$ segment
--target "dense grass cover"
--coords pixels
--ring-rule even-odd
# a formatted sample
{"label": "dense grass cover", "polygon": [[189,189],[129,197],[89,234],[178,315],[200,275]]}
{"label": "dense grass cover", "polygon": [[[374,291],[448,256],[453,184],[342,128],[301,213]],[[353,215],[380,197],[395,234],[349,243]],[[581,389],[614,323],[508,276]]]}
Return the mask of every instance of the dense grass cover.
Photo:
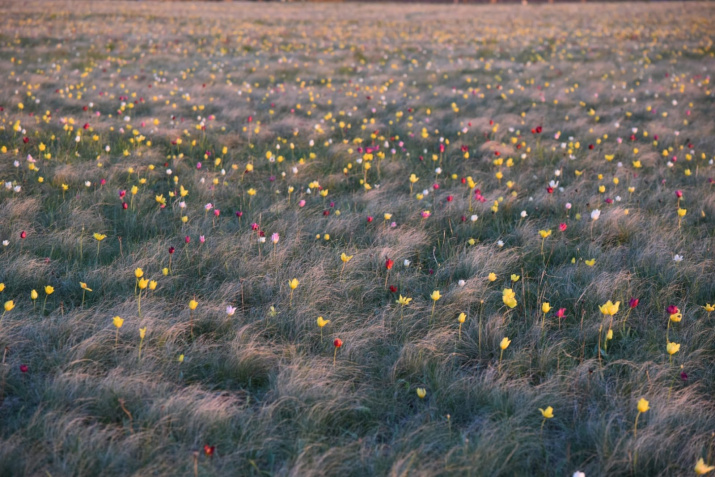
{"label": "dense grass cover", "polygon": [[715,7],[705,3],[512,6],[180,4],[74,2],[70,4],[2,1],[0,40],[0,304],[0,475],[196,475],[504,475],[695,475],[715,462],[715,259],[715,136],[713,87]]}

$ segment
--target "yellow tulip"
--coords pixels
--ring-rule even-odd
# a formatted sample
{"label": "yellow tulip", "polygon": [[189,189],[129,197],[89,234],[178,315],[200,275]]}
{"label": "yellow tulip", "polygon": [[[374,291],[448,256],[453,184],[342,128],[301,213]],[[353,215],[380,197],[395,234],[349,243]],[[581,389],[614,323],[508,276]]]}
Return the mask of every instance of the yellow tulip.
{"label": "yellow tulip", "polygon": [[501,350],[504,350],[508,348],[511,342],[511,340],[506,337],[505,337],[501,340],[500,345]]}
{"label": "yellow tulip", "polygon": [[546,419],[550,419],[554,417],[553,410],[554,409],[550,406],[549,406],[545,409],[538,408],[544,418]]}
{"label": "yellow tulip", "polygon": [[51,295],[54,291],[54,289],[52,286],[48,285],[46,286],[45,286],[44,290],[47,295]]}
{"label": "yellow tulip", "polygon": [[595,258],[591,258],[593,259],[583,261],[585,264],[590,267],[594,266],[595,262],[596,262]]}
{"label": "yellow tulip", "polygon": [[138,279],[142,277],[144,273],[142,269],[140,268],[136,268],[134,273],[136,278]]}
{"label": "yellow tulip", "polygon": [[634,431],[634,437],[638,436],[637,435],[637,427],[638,421],[640,414],[647,412],[649,409],[649,402],[643,398],[641,398],[638,403],[637,405],[638,413],[635,420]]}
{"label": "yellow tulip", "polygon": [[144,278],[140,278],[139,281],[138,285],[141,290],[146,289],[149,283],[149,280]]}
{"label": "yellow tulip", "polygon": [[544,239],[550,236],[552,232],[551,230],[540,230],[539,233],[542,239]]}
{"label": "yellow tulip", "polygon": [[345,263],[349,262],[353,257],[352,255],[349,256],[344,253],[342,253],[340,259]]}
{"label": "yellow tulip", "polygon": [[488,278],[488,280],[492,282],[496,281],[497,277],[497,275],[496,274],[492,272],[493,273],[489,273]]}
{"label": "yellow tulip", "polygon": [[417,388],[416,392],[418,397],[421,399],[424,399],[426,395],[426,389],[424,388]]}
{"label": "yellow tulip", "polygon": [[189,303],[189,307],[192,311],[196,309],[198,305],[198,303],[197,301],[192,299]]}
{"label": "yellow tulip", "polygon": [[144,328],[140,328],[139,333],[140,331],[140,339],[144,339],[145,337],[146,332],[147,328],[145,326]]}
{"label": "yellow tulip", "polygon": [[457,319],[460,324],[464,323],[466,319],[466,314],[462,312],[462,313],[459,314]]}
{"label": "yellow tulip", "polygon": [[106,235],[98,233],[94,233],[93,236],[97,241],[101,241],[105,239],[106,237]]}
{"label": "yellow tulip", "polygon": [[513,282],[517,282],[520,278],[520,276],[515,274],[512,274],[511,277],[511,281]]}
{"label": "yellow tulip", "polygon": [[0,283],[0,292],[4,291],[5,287],[5,284],[4,283]]}
{"label": "yellow tulip", "polygon": [[116,315],[113,319],[113,325],[118,329],[122,327],[124,322],[124,321],[121,317],[117,316]]}
{"label": "yellow tulip", "polygon": [[602,314],[609,316],[613,316],[617,313],[619,309],[620,301],[618,301],[614,304],[609,300],[608,302],[603,305],[599,307]]}
{"label": "yellow tulip", "polygon": [[4,303],[4,311],[6,312],[10,311],[15,307],[14,302],[13,300],[9,300]]}
{"label": "yellow tulip", "polygon": [[295,278],[291,280],[290,279],[289,284],[289,285],[292,291],[293,290],[297,288],[300,282]]}
{"label": "yellow tulip", "polygon": [[151,280],[148,285],[150,290],[155,290],[157,286],[157,282],[153,280]]}
{"label": "yellow tulip", "polygon": [[548,302],[544,302],[542,305],[542,311],[543,313],[547,313],[551,310],[550,305]]}
{"label": "yellow tulip", "polygon": [[31,298],[32,300],[36,300],[38,298],[38,294],[36,290],[33,289],[31,292]]}
{"label": "yellow tulip", "polygon": [[87,284],[83,282],[80,282],[81,289],[82,289],[86,291],[92,292],[93,290],[87,286]]}
{"label": "yellow tulip", "polygon": [[317,319],[317,325],[321,328],[330,323],[330,320],[326,320],[321,316],[320,315]]}
{"label": "yellow tulip", "polygon": [[679,344],[672,342],[668,342],[667,345],[667,353],[672,356],[674,354],[678,352],[680,348],[680,344]]}
{"label": "yellow tulip", "polygon": [[697,462],[695,467],[694,469],[696,474],[699,475],[704,475],[712,471],[713,470],[715,470],[715,466],[710,466],[706,465],[703,458],[700,458]]}
{"label": "yellow tulip", "polygon": [[430,296],[431,299],[436,302],[437,301],[441,298],[441,294],[440,294],[439,290],[434,290]]}
{"label": "yellow tulip", "polygon": [[503,292],[503,300],[504,304],[510,308],[512,308],[516,307],[517,303],[516,299],[515,298],[515,292],[511,289],[504,289]]}

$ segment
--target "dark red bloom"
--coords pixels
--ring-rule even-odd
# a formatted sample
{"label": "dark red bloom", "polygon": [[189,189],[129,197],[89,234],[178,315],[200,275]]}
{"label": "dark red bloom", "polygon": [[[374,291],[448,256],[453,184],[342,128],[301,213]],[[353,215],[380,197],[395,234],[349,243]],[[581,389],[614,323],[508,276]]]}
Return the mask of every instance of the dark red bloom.
{"label": "dark red bloom", "polygon": [[392,293],[396,293],[397,291],[397,287],[393,285],[392,284],[389,288]]}
{"label": "dark red bloom", "polygon": [[122,207],[124,210],[128,209],[128,204],[125,202],[122,203]]}
{"label": "dark red bloom", "polygon": [[370,223],[374,220],[372,216],[368,216],[367,218],[367,222]]}
{"label": "dark red bloom", "polygon": [[119,193],[119,198],[122,199],[124,198],[126,194],[126,190],[120,190]]}
{"label": "dark red bloom", "polygon": [[688,377],[688,376],[685,372],[681,372],[680,375],[682,381],[687,381]]}
{"label": "dark red bloom", "polygon": [[21,240],[22,239],[25,239],[27,235],[27,233],[23,230],[20,235]]}
{"label": "dark red bloom", "polygon": [[175,248],[172,246],[170,246],[168,250],[169,252],[169,254],[173,254],[175,252]]}
{"label": "dark red bloom", "polygon": [[338,348],[342,346],[343,345],[343,341],[341,339],[337,338],[336,338],[333,343],[334,347]]}
{"label": "dark red bloom", "polygon": [[559,226],[560,231],[563,232],[567,229],[567,224],[565,223],[561,223]]}
{"label": "dark red bloom", "polygon": [[215,451],[215,446],[204,445],[204,451],[205,455],[210,457],[213,456],[213,455]]}
{"label": "dark red bloom", "polygon": [[191,239],[190,240],[190,236],[185,236],[185,243],[188,244],[189,244]]}
{"label": "dark red bloom", "polygon": [[251,226],[251,230],[254,231],[258,230],[259,228],[258,224],[256,223],[252,223]]}
{"label": "dark red bloom", "polygon": [[676,190],[675,193],[677,198],[682,198],[683,194],[681,190]]}
{"label": "dark red bloom", "polygon": [[393,266],[394,265],[394,261],[388,258],[386,258],[385,266],[387,270],[390,270]]}
{"label": "dark red bloom", "polygon": [[330,211],[326,209],[326,210],[323,211],[323,216],[329,216],[330,212]]}
{"label": "dark red bloom", "polygon": [[678,307],[674,305],[669,305],[666,311],[670,314],[674,314],[679,312]]}
{"label": "dark red bloom", "polygon": [[631,309],[637,307],[639,303],[639,299],[635,298],[630,298],[629,302],[629,306]]}
{"label": "dark red bloom", "polygon": [[566,309],[565,308],[561,308],[557,311],[556,315],[558,318],[563,319],[565,316]]}
{"label": "dark red bloom", "polygon": [[242,211],[237,211],[236,214],[237,217],[240,218],[242,217],[243,213]]}
{"label": "dark red bloom", "polygon": [[451,202],[453,201],[453,197],[454,196],[450,195],[446,198],[447,202]]}
{"label": "dark red bloom", "polygon": [[552,194],[554,190],[554,188],[550,186],[549,185],[546,189],[547,193]]}
{"label": "dark red bloom", "polygon": [[20,371],[23,373],[27,373],[29,369],[27,365],[25,364],[21,364],[20,367]]}

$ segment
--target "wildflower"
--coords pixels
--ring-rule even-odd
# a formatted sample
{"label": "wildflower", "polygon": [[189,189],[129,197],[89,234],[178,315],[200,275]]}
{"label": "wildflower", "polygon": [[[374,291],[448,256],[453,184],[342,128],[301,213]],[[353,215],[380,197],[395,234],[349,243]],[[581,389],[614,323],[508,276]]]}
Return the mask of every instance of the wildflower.
{"label": "wildflower", "polygon": [[700,458],[697,462],[694,469],[696,474],[699,475],[704,475],[712,471],[713,470],[715,470],[715,466],[710,466],[706,465],[703,458]]}
{"label": "wildflower", "polygon": [[508,288],[503,290],[503,300],[504,304],[510,308],[512,308],[516,307],[517,303],[516,299],[515,298],[515,292],[511,289]]}
{"label": "wildflower", "polygon": [[609,301],[599,307],[599,308],[603,315],[611,316],[615,315],[618,311],[619,309],[620,301],[618,301],[614,304],[609,299]]}
{"label": "wildflower", "polygon": [[290,294],[289,305],[290,306],[292,306],[292,302],[293,292],[298,286],[299,285],[299,281],[295,278],[293,278],[293,279],[289,281],[289,286],[291,290]]}
{"label": "wildflower", "polygon": [[230,305],[229,304],[226,308],[226,313],[228,316],[232,316],[235,314],[236,308]]}
{"label": "wildflower", "polygon": [[505,337],[501,340],[500,345],[500,350],[501,348],[499,363],[501,363],[503,355],[504,350],[506,350],[509,346],[511,342],[511,340],[506,337]]}
{"label": "wildflower", "polygon": [[591,219],[594,221],[598,220],[600,216],[600,210],[598,209],[594,209],[591,213]]}
{"label": "wildflower", "polygon": [[434,314],[436,303],[441,297],[439,290],[434,290],[430,296],[430,297],[433,301],[433,305],[432,312],[430,319],[430,323],[432,319]]}
{"label": "wildflower", "polygon": [[488,280],[492,282],[496,281],[497,277],[495,273],[491,272],[493,273],[489,273],[488,278]]}
{"label": "wildflower", "polygon": [[641,398],[637,404],[638,414],[635,421],[634,432],[634,437],[636,436],[637,432],[637,425],[640,414],[647,412],[649,409],[649,402],[643,398]]}
{"label": "wildflower", "polygon": [[678,344],[673,342],[669,342],[667,343],[667,347],[666,349],[668,354],[672,356],[673,355],[677,353],[680,349],[680,344]]}
{"label": "wildflower", "polygon": [[511,281],[515,283],[519,281],[520,277],[519,275],[513,274],[512,274],[510,278],[511,278]]}
{"label": "wildflower", "polygon": [[546,419],[550,419],[554,417],[553,410],[554,409],[550,406],[549,406],[545,409],[538,408],[544,418]]}
{"label": "wildflower", "polygon": [[343,341],[339,338],[337,338],[333,341],[334,349],[335,347],[334,356],[334,367],[335,365],[336,359],[338,348],[339,348],[343,345]]}
{"label": "wildflower", "polygon": [[416,393],[417,395],[420,399],[424,399],[426,395],[426,389],[421,387],[416,389]]}

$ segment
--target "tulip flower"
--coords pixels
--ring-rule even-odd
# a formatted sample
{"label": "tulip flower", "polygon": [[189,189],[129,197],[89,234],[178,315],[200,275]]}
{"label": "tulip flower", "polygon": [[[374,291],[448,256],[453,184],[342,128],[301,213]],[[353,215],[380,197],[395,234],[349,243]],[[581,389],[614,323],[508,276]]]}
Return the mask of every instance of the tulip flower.
{"label": "tulip flower", "polygon": [[330,320],[326,320],[321,316],[320,315],[317,319],[317,325],[319,326],[321,334],[321,343],[323,340],[323,327],[330,323]]}
{"label": "tulip flower", "polygon": [[503,301],[506,306],[513,309],[517,304],[517,302],[515,298],[515,292],[511,289],[508,288],[503,290]]}
{"label": "tulip flower", "polygon": [[680,349],[680,344],[673,342],[668,342],[667,345],[666,350],[669,355],[669,359],[671,366],[672,364],[672,356],[677,353]]}
{"label": "tulip flower", "polygon": [[434,290],[430,296],[430,297],[433,301],[433,306],[431,315],[430,319],[430,323],[432,321],[435,309],[436,303],[441,297],[439,290]]}
{"label": "tulip flower", "polygon": [[461,342],[461,328],[466,319],[466,314],[462,312],[458,315],[457,319],[459,323],[459,339]]}
{"label": "tulip flower", "polygon": [[496,274],[492,272],[493,273],[489,273],[488,278],[488,280],[492,282],[496,281],[497,277],[497,275]]}
{"label": "tulip flower", "polygon": [[710,313],[714,311],[715,311],[715,305],[713,304],[707,304],[701,308],[708,312],[708,318],[710,317]]}
{"label": "tulip flower", "polygon": [[409,304],[412,299],[412,298],[403,297],[402,295],[399,295],[399,299],[395,302],[400,305],[401,305],[401,320],[403,319],[403,315],[404,307]]}
{"label": "tulip flower", "polygon": [[115,347],[117,346],[118,342],[118,338],[119,330],[123,325],[124,321],[121,317],[117,316],[116,315],[113,319],[113,325],[115,326],[116,330],[115,343]]}
{"label": "tulip flower", "polygon": [[500,365],[502,360],[504,350],[508,348],[511,342],[511,340],[506,337],[505,337],[501,340],[500,345],[500,350],[501,348],[499,363]]}
{"label": "tulip flower", "polygon": [[333,341],[334,349],[335,347],[334,356],[334,367],[335,365],[338,348],[340,348],[343,344],[342,340],[338,338],[337,338]]}
{"label": "tulip flower", "polygon": [[85,292],[90,291],[88,292],[92,292],[93,290],[87,286],[87,284],[83,282],[79,282],[80,284],[80,286],[83,291],[82,293],[82,297],[81,308],[83,308],[83,306],[85,299]]}
{"label": "tulip flower", "polygon": [[139,347],[138,356],[139,360],[141,360],[141,356],[143,343],[145,336],[147,328],[145,326],[144,328],[140,328],[139,333],[140,331],[140,343]]}
{"label": "tulip flower", "polygon": [[10,311],[15,307],[15,305],[13,300],[9,300],[4,303],[4,310],[2,315],[0,318],[0,323],[1,325],[3,319],[4,319],[5,314]]}
{"label": "tulip flower", "polygon": [[44,287],[44,290],[46,294],[45,298],[43,302],[42,314],[44,315],[47,299],[53,292],[54,294],[54,289],[52,286],[48,285]]}
{"label": "tulip flower", "polygon": [[295,278],[293,278],[293,279],[289,281],[290,293],[289,303],[289,307],[292,307],[292,299],[294,290],[297,288],[300,282]]}
{"label": "tulip flower", "polygon": [[539,408],[540,413],[541,412],[543,419],[541,427],[541,432],[543,432],[543,428],[547,419],[550,419],[554,417],[553,410],[554,409],[550,406],[549,406],[545,409],[543,409]]}
{"label": "tulip flower", "polygon": [[637,405],[638,413],[635,421],[634,430],[634,437],[638,436],[637,435],[637,427],[638,421],[640,414],[647,412],[649,409],[649,402],[643,398],[641,398],[638,403]]}
{"label": "tulip flower", "polygon": [[197,308],[198,304],[198,303],[195,299],[191,299],[189,303],[190,317],[190,327],[191,335],[193,338],[193,311]]}
{"label": "tulip flower", "polygon": [[618,301],[614,304],[609,300],[603,305],[599,306],[599,308],[602,313],[603,314],[607,316],[611,316],[615,315],[618,311],[619,309],[620,301]]}
{"label": "tulip flower", "polygon": [[386,258],[385,267],[387,271],[385,281],[384,287],[387,287],[387,282],[389,277],[389,273],[392,268],[394,264],[394,261],[388,258]]}
{"label": "tulip flower", "polygon": [[512,282],[515,283],[519,281],[520,277],[519,275],[513,274],[512,273],[511,278],[510,276]]}
{"label": "tulip flower", "polygon": [[97,258],[98,260],[100,249],[101,240],[102,242],[106,237],[106,235],[98,233],[94,233],[93,236],[97,242]]}
{"label": "tulip flower", "polygon": [[710,466],[706,465],[703,458],[700,458],[696,463],[694,470],[697,475],[704,475],[714,470],[715,470],[715,466]]}
{"label": "tulip flower", "polygon": [[682,218],[686,215],[687,211],[686,209],[679,208],[677,209],[678,219],[678,228],[682,227],[681,226],[681,222]]}
{"label": "tulip flower", "polygon": [[426,396],[426,389],[421,387],[416,389],[416,393],[417,395],[420,399],[424,399]]}
{"label": "tulip flower", "polygon": [[346,265],[353,257],[352,255],[347,255],[343,252],[340,257],[343,263],[340,274],[340,279],[342,279],[342,275],[345,267]]}
{"label": "tulip flower", "polygon": [[35,309],[36,299],[39,297],[38,292],[34,289],[32,290],[31,291],[31,299],[33,302],[33,312]]}
{"label": "tulip flower", "polygon": [[229,316],[233,316],[235,313],[236,309],[237,308],[230,305],[229,304],[226,308],[226,314]]}
{"label": "tulip flower", "polygon": [[542,302],[542,314],[543,312],[542,319],[542,328],[544,327],[545,323],[545,318],[547,314],[551,309],[550,305],[548,302],[544,302],[543,304]]}

